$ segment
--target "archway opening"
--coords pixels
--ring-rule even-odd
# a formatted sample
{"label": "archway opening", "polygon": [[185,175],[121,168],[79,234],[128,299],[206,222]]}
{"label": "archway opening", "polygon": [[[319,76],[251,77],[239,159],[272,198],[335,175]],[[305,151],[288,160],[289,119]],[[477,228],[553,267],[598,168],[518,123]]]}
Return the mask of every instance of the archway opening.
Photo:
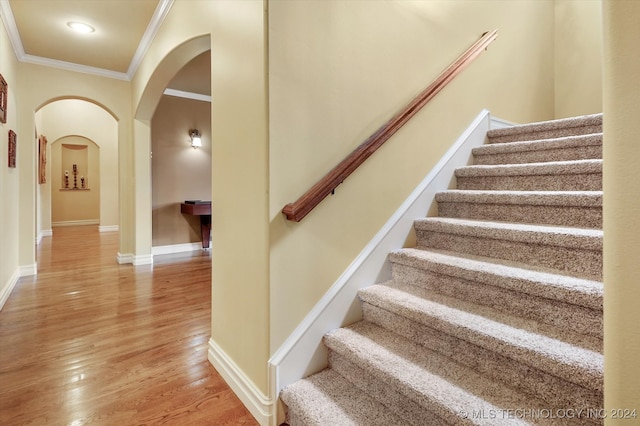
{"label": "archway opening", "polygon": [[[65,223],[97,223],[101,232],[119,230],[118,145],[118,121],[111,111],[93,101],[77,98],[59,98],[50,100],[39,108],[35,114],[36,134],[39,141],[46,139],[49,143],[40,143],[40,155],[44,170],[39,170],[39,177],[36,190],[37,198],[36,233],[39,241],[42,237],[52,235],[54,225]],[[84,206],[81,210],[73,211],[76,216],[82,211],[85,216],[73,219],[63,212],[79,201]],[[64,178],[65,170],[68,171],[69,184],[65,187]],[[74,182],[73,164],[76,164],[76,173]],[[66,165],[65,158],[72,162]],[[54,200],[59,204],[54,207]]]}

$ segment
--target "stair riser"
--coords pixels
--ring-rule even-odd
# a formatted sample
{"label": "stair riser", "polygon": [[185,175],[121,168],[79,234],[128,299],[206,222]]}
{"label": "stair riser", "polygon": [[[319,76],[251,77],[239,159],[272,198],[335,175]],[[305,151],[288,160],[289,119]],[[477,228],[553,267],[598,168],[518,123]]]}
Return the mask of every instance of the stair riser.
{"label": "stair riser", "polygon": [[566,330],[570,330],[579,334],[602,339],[602,311],[591,309],[554,300],[534,296],[520,292],[458,277],[441,274],[425,269],[421,269],[392,262],[392,280],[405,283],[428,289],[443,295],[490,307],[502,312],[554,326]]}
{"label": "stair riser", "polygon": [[329,351],[329,356],[328,358],[330,367],[341,375],[355,386],[363,391],[387,407],[408,424],[416,426],[426,426],[455,425],[455,422],[445,421],[443,417],[438,416],[438,412],[453,420],[453,416],[446,416],[441,407],[434,403],[422,406],[410,398],[399,392],[387,382],[366,373],[366,371],[334,351]]}
{"label": "stair riser", "polygon": [[570,148],[534,151],[516,152],[489,154],[480,154],[474,155],[473,164],[479,165],[516,164],[537,163],[541,162],[562,161],[567,161],[591,159],[602,159],[602,150],[601,146],[585,146],[583,147],[574,147]]}
{"label": "stair riser", "polygon": [[537,244],[516,241],[479,238],[471,236],[450,234],[418,229],[416,230],[417,248],[428,248],[444,250],[489,257],[527,264],[534,266],[554,269],[566,273],[570,273],[580,277],[601,280],[602,276],[602,252],[577,248],[569,248],[560,246]]}
{"label": "stair riser", "polygon": [[[458,363],[468,367],[506,385],[534,395],[548,403],[550,407],[559,408],[600,408],[602,401],[602,393],[549,374],[545,371],[521,363],[515,360],[460,339],[367,303],[363,303],[363,309],[364,319],[401,335],[419,344],[443,355]],[[593,386],[602,389],[602,383],[593,384]]]}
{"label": "stair riser", "polygon": [[465,202],[438,202],[438,216],[443,217],[512,222],[517,223],[542,224],[602,229],[602,207],[552,206],[534,205],[496,204]]}
{"label": "stair riser", "polygon": [[583,135],[598,133],[602,133],[602,124],[594,124],[590,125],[577,127],[570,127],[554,129],[543,129],[536,131],[506,135],[488,135],[488,143],[492,144],[496,143],[528,141],[547,139]]}
{"label": "stair riser", "polygon": [[464,190],[498,190],[541,191],[602,191],[602,173],[589,173],[587,174],[569,174],[535,175],[493,176],[456,176],[457,188]]}

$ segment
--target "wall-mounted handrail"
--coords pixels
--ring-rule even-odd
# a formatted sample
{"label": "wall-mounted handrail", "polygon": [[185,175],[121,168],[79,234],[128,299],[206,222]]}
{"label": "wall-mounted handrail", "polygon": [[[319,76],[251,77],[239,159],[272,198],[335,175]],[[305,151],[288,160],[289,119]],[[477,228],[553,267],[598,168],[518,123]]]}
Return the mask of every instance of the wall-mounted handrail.
{"label": "wall-mounted handrail", "polygon": [[379,148],[453,79],[487,48],[489,44],[497,38],[497,29],[486,33],[445,70],[425,89],[402,110],[362,143],[358,147],[296,201],[285,206],[282,211],[288,220],[299,222],[338,186],[370,156]]}

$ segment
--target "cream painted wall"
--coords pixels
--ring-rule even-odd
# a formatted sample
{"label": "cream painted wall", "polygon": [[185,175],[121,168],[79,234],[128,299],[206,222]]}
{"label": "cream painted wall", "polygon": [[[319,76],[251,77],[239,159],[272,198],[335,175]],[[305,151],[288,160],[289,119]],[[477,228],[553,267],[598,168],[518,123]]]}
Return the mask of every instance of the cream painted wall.
{"label": "cream painted wall", "polygon": [[[100,194],[101,190],[100,173],[100,148],[93,142],[83,137],[75,136],[65,136],[53,142],[51,146],[51,191],[52,199],[51,210],[52,226],[60,226],[70,222],[88,222],[99,223],[100,213]],[[69,172],[69,188],[74,188],[73,164],[77,165],[77,174],[75,182],[78,188],[82,188],[81,178],[85,178],[86,190],[78,189],[65,190],[64,175],[65,170]]]}
{"label": "cream painted wall", "polygon": [[[553,3],[534,0],[513,2],[495,1],[398,1],[376,2],[277,1],[269,3],[270,183],[270,350],[274,352],[358,254],[483,107],[500,118],[521,122],[553,118],[553,25]],[[285,204],[292,202],[394,114],[485,32],[499,28],[499,37],[482,56],[393,138],[299,224],[285,221],[280,211]]]}
{"label": "cream painted wall", "polygon": [[555,0],[555,116],[558,118],[602,112],[602,51],[603,47],[602,18],[602,0]]}
{"label": "cream painted wall", "polygon": [[[0,299],[4,296],[8,296],[8,290],[18,277],[20,263],[17,249],[20,239],[18,228],[20,218],[19,214],[20,192],[20,168],[7,168],[8,160],[8,130],[13,130],[17,133],[18,139],[17,162],[26,154],[21,142],[28,143],[32,140],[27,133],[22,134],[18,127],[18,104],[21,94],[18,82],[18,64],[3,23],[0,27],[0,72],[8,85],[7,123],[0,123]],[[31,240],[31,244],[34,244],[35,235]]]}
{"label": "cream painted wall", "polygon": [[[157,246],[197,242],[201,241],[200,221],[197,216],[185,215],[180,212],[180,204],[186,200],[211,200],[211,103],[169,96],[163,96],[155,112],[151,127],[152,135],[152,211],[153,230],[152,245]],[[202,147],[196,149],[191,147],[189,133],[193,129],[198,129],[202,136]]]}
{"label": "cream painted wall", "polygon": [[[212,164],[213,232],[218,250],[212,251],[212,341],[241,372],[243,379],[264,396],[267,392],[267,361],[269,357],[268,272],[269,245],[268,198],[268,157],[265,16],[266,3],[261,0],[238,1],[176,0],[132,81],[133,102],[135,113],[135,190],[136,253],[145,254],[151,247],[151,227],[145,212],[151,212],[151,198],[146,199],[151,185],[149,154],[151,143],[150,120],[168,82],[191,59],[209,49],[212,53]],[[140,230],[147,225],[148,231]]]}
{"label": "cream painted wall", "polygon": [[[605,408],[608,414],[617,409],[636,409],[636,416],[640,415],[640,296],[640,263],[637,258],[640,251],[640,229],[637,224],[640,211],[640,146],[637,139],[640,132],[640,49],[640,2],[605,0],[603,4],[605,36],[604,51],[604,163],[603,173],[604,207],[603,213],[604,243],[604,330],[605,378],[604,384]],[[605,425],[640,425],[640,416],[632,419],[615,419],[608,415]]]}
{"label": "cream painted wall", "polygon": [[[49,153],[54,142],[66,136],[80,136],[93,142],[99,147],[100,163],[99,188],[92,185],[100,195],[98,204],[100,209],[97,217],[101,226],[117,226],[119,222],[119,197],[118,174],[113,172],[118,170],[118,123],[112,115],[103,108],[93,103],[78,99],[64,99],[47,104],[36,113],[36,121],[40,123],[38,127],[39,134],[43,134],[47,137]],[[50,197],[43,196],[39,208],[43,221],[44,229],[51,229],[51,203]],[[51,179],[46,184],[38,186],[46,193],[50,194],[60,189],[51,185]],[[47,164],[47,177],[51,177],[51,164]]]}

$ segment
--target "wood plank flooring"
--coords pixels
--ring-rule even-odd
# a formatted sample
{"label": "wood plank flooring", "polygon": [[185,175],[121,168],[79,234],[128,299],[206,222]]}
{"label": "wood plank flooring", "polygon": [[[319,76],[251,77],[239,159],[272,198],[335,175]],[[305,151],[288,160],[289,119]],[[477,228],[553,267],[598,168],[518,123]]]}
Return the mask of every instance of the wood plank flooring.
{"label": "wood plank flooring", "polygon": [[211,261],[208,253],[179,260],[157,262],[152,266],[117,265],[115,259],[118,248],[118,233],[99,233],[96,226],[55,228],[54,236],[43,239],[38,250],[38,276],[20,279],[0,314],[0,425],[158,425],[254,425],[258,424],[207,360],[207,344],[210,334]]}

